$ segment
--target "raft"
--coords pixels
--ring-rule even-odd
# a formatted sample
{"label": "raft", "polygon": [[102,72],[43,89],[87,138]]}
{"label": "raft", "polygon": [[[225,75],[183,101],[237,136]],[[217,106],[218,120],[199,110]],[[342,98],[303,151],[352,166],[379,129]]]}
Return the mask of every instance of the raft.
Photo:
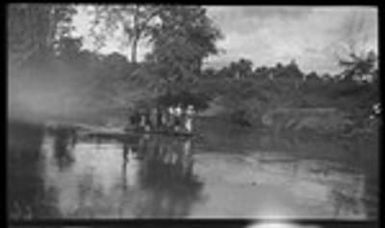
{"label": "raft", "polygon": [[155,130],[147,131],[136,129],[122,129],[118,130],[114,129],[116,130],[95,130],[89,131],[85,134],[89,136],[108,138],[118,138],[123,139],[130,136],[135,135],[155,135],[153,134],[161,135],[179,137],[192,137],[197,134],[185,132],[178,132],[167,130]]}
{"label": "raft", "polygon": [[148,134],[160,134],[165,135],[178,136],[191,137],[195,135],[193,132],[179,132],[167,130],[152,130],[148,131],[133,129],[126,129],[125,132],[128,133]]}

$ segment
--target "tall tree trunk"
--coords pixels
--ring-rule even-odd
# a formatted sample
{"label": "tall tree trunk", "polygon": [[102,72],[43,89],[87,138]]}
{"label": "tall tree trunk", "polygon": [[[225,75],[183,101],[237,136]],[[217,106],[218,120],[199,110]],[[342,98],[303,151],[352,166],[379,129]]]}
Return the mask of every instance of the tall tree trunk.
{"label": "tall tree trunk", "polygon": [[134,64],[138,63],[137,62],[137,54],[138,38],[136,37],[135,36],[132,42],[131,49],[131,62]]}
{"label": "tall tree trunk", "polygon": [[49,15],[47,19],[49,20],[48,25],[49,23],[48,29],[47,27],[48,32],[47,36],[46,41],[48,47],[52,47],[53,43],[55,38],[56,26],[57,21],[54,20],[56,20],[55,13],[56,15],[56,10],[54,6],[52,6],[49,10]]}
{"label": "tall tree trunk", "polygon": [[133,34],[131,46],[131,62],[134,64],[138,63],[137,62],[137,48],[139,37],[139,30],[138,25],[139,27],[138,21],[139,7],[140,6],[136,5],[133,17]]}

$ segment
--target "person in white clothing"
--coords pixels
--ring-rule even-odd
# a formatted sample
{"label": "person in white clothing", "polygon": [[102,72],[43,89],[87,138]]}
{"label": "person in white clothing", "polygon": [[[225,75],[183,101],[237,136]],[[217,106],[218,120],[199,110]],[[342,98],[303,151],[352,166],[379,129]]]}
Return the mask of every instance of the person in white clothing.
{"label": "person in white clothing", "polygon": [[181,127],[182,119],[182,109],[181,104],[177,104],[179,105],[175,108],[174,113],[175,111],[175,117],[174,128],[176,132],[180,131],[182,126]]}
{"label": "person in white clothing", "polygon": [[174,107],[172,106],[171,105],[168,109],[168,111],[170,115],[174,115]]}
{"label": "person in white clothing", "polygon": [[175,108],[172,106],[168,108],[168,111],[169,115],[167,127],[170,129],[173,129],[175,124],[175,117],[176,119],[175,112]]}
{"label": "person in white clothing", "polygon": [[193,105],[188,105],[188,107],[186,113],[188,116],[193,116],[195,112],[194,109]]}
{"label": "person in white clothing", "polygon": [[182,114],[182,109],[180,104],[177,104],[179,105],[175,108],[175,112],[176,116],[180,117]]}
{"label": "person in white clothing", "polygon": [[194,112],[195,114],[194,107],[191,105],[189,105],[186,111],[185,128],[187,131],[187,132],[191,133],[193,129],[193,118]]}

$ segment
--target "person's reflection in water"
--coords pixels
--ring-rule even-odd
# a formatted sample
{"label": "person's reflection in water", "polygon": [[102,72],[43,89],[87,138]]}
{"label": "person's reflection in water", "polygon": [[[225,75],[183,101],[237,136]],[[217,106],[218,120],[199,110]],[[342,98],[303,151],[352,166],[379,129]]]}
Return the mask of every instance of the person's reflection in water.
{"label": "person's reflection in water", "polygon": [[[147,217],[160,217],[167,218],[187,216],[193,204],[200,199],[200,194],[202,187],[202,183],[198,181],[196,176],[192,175],[192,169],[191,143],[190,139],[185,141],[174,138],[160,138],[156,141],[159,145],[152,147],[155,151],[147,156],[145,160],[142,168],[139,173],[140,183],[143,191],[147,192],[145,200],[137,207],[136,216],[140,218]],[[170,159],[173,154],[176,156],[175,163]]]}
{"label": "person's reflection in water", "polygon": [[184,168],[184,175],[187,176],[192,176],[193,172],[193,160],[191,150],[191,139],[186,139],[188,140],[184,141],[183,148],[183,158],[181,162],[183,163],[182,167]]}
{"label": "person's reflection in water", "polygon": [[150,135],[148,134],[143,134],[141,138],[139,139],[138,152],[142,157],[146,155],[149,151],[148,149],[149,145]]}
{"label": "person's reflection in water", "polygon": [[121,173],[122,183],[121,194],[120,199],[118,213],[120,217],[124,217],[126,212],[129,211],[132,205],[135,205],[136,199],[136,195],[139,191],[138,190],[139,185],[137,175],[138,177],[138,171],[140,167],[140,162],[138,161],[142,158],[139,157],[140,148],[139,145],[140,143],[142,147],[144,143],[141,138],[129,136],[122,142],[122,175]]}
{"label": "person's reflection in water", "polygon": [[126,191],[128,187],[132,187],[136,185],[137,185],[137,174],[139,167],[139,158],[138,154],[139,152],[137,147],[132,145],[128,145],[125,141],[123,144],[123,190]]}
{"label": "person's reflection in water", "polygon": [[66,169],[70,167],[74,161],[74,159],[72,155],[72,150],[76,143],[77,138],[76,137],[76,133],[74,130],[70,129],[62,128],[64,129],[59,129],[56,131],[54,145],[55,159],[56,157],[57,164],[60,170],[62,170]]}
{"label": "person's reflection in water", "polygon": [[126,175],[127,167],[128,155],[129,149],[130,149],[126,143],[123,143],[123,166],[122,170],[123,172],[122,176],[123,178],[123,189],[126,190],[127,188],[127,182]]}

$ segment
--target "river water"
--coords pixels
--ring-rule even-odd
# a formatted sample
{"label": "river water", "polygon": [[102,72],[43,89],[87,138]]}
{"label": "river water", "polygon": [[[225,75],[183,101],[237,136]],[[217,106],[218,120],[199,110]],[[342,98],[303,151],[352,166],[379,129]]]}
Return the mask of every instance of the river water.
{"label": "river water", "polygon": [[27,127],[23,125],[9,126],[8,141],[8,207],[9,217],[15,219],[56,218],[242,218],[346,219],[359,220],[376,219],[378,208],[377,154],[379,149],[375,141],[332,139],[312,136],[277,135],[266,132],[245,131],[224,127],[220,124],[205,124],[199,137],[186,138],[156,135],[144,135],[134,134],[119,138],[92,137],[73,131],[60,130],[50,131],[42,127]]}

